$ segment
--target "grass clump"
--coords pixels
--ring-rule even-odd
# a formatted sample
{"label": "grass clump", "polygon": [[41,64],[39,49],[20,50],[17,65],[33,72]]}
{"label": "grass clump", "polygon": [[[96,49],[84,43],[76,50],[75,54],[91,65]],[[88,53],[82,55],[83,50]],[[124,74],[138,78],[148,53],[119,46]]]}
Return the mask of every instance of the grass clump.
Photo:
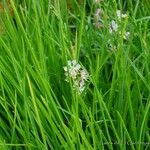
{"label": "grass clump", "polygon": [[[113,0],[99,1],[86,0],[80,1],[72,0],[64,1],[58,0],[54,1],[48,0],[28,0],[16,1],[10,0],[8,5],[5,0],[0,2],[4,8],[0,14],[0,32],[0,136],[0,149],[4,150],[37,149],[42,150],[55,149],[86,149],[93,150],[98,149],[102,150],[107,149],[111,150],[116,149],[148,150],[150,147],[149,117],[150,101],[150,78],[149,74],[150,62],[149,58],[150,38],[150,32],[149,28],[150,24],[149,7],[146,0],[140,1]],[[67,76],[67,82],[65,81]]]}

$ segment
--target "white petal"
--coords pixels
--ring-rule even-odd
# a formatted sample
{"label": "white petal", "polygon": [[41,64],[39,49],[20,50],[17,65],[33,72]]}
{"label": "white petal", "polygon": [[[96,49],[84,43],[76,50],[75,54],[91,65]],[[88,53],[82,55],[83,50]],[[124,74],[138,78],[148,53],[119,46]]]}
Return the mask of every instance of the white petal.
{"label": "white petal", "polygon": [[64,71],[66,71],[67,73],[68,68],[67,70],[67,66],[63,67]]}
{"label": "white petal", "polygon": [[118,19],[121,19],[121,15],[122,15],[120,10],[117,10],[116,14],[117,14]]}
{"label": "white petal", "polygon": [[113,20],[111,24],[113,30],[116,31],[117,31],[118,27],[117,23]]}
{"label": "white petal", "polygon": [[86,69],[84,69],[80,71],[81,79],[83,80],[87,80],[89,76],[89,75]]}
{"label": "white petal", "polygon": [[72,63],[71,60],[68,60],[67,63],[69,67],[70,67]]}
{"label": "white petal", "polygon": [[127,14],[122,14],[121,16],[122,18],[126,18],[127,16]]}
{"label": "white petal", "polygon": [[126,32],[124,36],[124,39],[128,40],[127,39],[129,38],[130,34],[130,32]]}
{"label": "white petal", "polygon": [[77,63],[77,61],[76,60],[72,60],[72,64],[74,67]]}

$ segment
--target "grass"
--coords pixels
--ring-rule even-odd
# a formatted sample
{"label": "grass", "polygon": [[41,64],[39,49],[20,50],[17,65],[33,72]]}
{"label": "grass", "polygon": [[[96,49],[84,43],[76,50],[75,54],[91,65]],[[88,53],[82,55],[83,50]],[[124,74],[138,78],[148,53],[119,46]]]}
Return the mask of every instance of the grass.
{"label": "grass", "polygon": [[[87,0],[80,4],[75,1],[73,1],[67,5],[67,1],[55,0],[57,1],[45,0],[24,0],[20,5],[16,1],[10,0],[14,15],[10,16],[7,6],[4,14],[1,13],[1,20],[4,31],[0,36],[0,150],[20,150],[25,149],[30,150],[37,149],[41,150],[56,149],[69,149],[108,150],[116,149],[121,150],[129,149],[134,150],[148,150],[150,147],[150,118],[150,58],[150,26],[149,5],[148,0],[135,1],[111,0],[95,3],[91,0]],[[77,60],[80,65],[84,66],[89,73],[89,78],[85,90],[81,93],[74,89],[72,79],[66,82],[63,67],[67,65],[67,60]],[[101,8],[103,12],[100,17],[101,21],[99,22],[102,27],[98,28],[94,25],[95,21],[94,16],[97,8]],[[110,35],[109,30],[110,24],[113,19],[119,24],[118,31]],[[118,22],[116,14],[116,10],[121,10],[129,16]],[[126,31],[130,32],[129,38],[126,41],[123,37]]]}

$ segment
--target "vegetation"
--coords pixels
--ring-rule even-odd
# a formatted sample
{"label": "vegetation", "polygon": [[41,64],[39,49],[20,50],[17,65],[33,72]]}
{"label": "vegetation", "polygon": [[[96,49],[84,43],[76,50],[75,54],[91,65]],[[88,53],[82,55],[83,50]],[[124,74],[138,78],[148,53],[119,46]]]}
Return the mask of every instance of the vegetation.
{"label": "vegetation", "polygon": [[[101,1],[87,0],[77,2],[76,0],[26,0],[18,1],[10,0],[9,5],[5,1],[1,1],[0,22],[0,122],[0,149],[3,150],[39,150],[59,149],[70,150],[78,149],[97,150],[111,150],[115,149],[122,150],[128,149],[135,150],[148,150],[150,147],[150,63],[150,12],[148,0],[105,0]],[[81,92],[77,87],[82,87]]]}

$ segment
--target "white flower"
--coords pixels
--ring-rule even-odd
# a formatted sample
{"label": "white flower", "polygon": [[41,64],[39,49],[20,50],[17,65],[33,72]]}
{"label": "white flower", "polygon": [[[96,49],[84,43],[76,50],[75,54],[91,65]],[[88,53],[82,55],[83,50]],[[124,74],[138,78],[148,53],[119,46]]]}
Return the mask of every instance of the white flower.
{"label": "white flower", "polygon": [[100,17],[101,9],[96,9],[96,11],[94,15],[94,22],[98,22]]}
{"label": "white flower", "polygon": [[73,66],[72,65],[72,61],[68,60],[70,61],[67,61],[68,68],[69,67]]}
{"label": "white flower", "polygon": [[67,66],[63,67],[63,68],[66,73],[64,74],[68,77],[69,76],[74,79],[76,78],[80,70],[81,66],[82,65],[78,64],[76,60],[71,60],[73,61],[70,60],[68,61],[67,62]]}
{"label": "white flower", "polygon": [[112,35],[113,32],[117,32],[118,28],[118,24],[113,20],[112,19],[110,26],[109,31]]}
{"label": "white flower", "polygon": [[103,9],[98,8],[97,10],[96,8],[95,17],[97,17],[97,20],[99,20],[99,18],[103,11],[101,10]]}
{"label": "white flower", "polygon": [[121,15],[122,15],[120,10],[116,10],[118,11],[116,13],[119,20],[121,19]]}
{"label": "white flower", "polygon": [[75,79],[77,76],[78,72],[73,68],[71,69],[69,69],[69,74],[71,78]]}
{"label": "white flower", "polygon": [[76,71],[80,70],[81,69],[81,65],[80,64],[76,64],[74,68]]}
{"label": "white flower", "polygon": [[118,27],[117,23],[113,20],[111,24],[112,29],[116,32],[118,28]]}
{"label": "white flower", "polygon": [[80,80],[79,83],[79,92],[82,93],[84,91],[85,87],[85,81],[84,80]]}
{"label": "white flower", "polygon": [[66,66],[62,68],[65,70],[63,71],[67,72],[67,66]]}
{"label": "white flower", "polygon": [[121,14],[123,15],[120,17],[125,18],[127,17],[127,14]]}
{"label": "white flower", "polygon": [[116,14],[117,14],[118,19],[121,20],[121,18],[126,18],[127,16],[127,14],[123,14],[121,11],[122,10],[117,10]]}
{"label": "white flower", "polygon": [[67,60],[67,65],[70,67],[75,66],[77,64],[76,60],[72,60],[72,62],[70,59],[68,62]]}
{"label": "white flower", "polygon": [[78,89],[81,94],[84,90],[86,86],[86,83],[89,77],[89,74],[85,68],[82,68],[80,64],[76,62],[78,61],[75,60],[71,60],[67,61],[67,66],[64,66],[63,68],[65,72],[66,79],[64,80],[68,82],[69,81],[68,78],[71,78],[73,83],[73,87],[74,89]]}
{"label": "white flower", "polygon": [[131,32],[125,32],[125,34],[123,38],[126,40],[129,39],[130,33]]}
{"label": "white flower", "polygon": [[[74,66],[78,64],[76,60],[72,60],[71,62],[72,66]],[[69,62],[70,62],[70,61],[69,60]]]}
{"label": "white flower", "polygon": [[89,76],[89,75],[86,69],[84,69],[80,71],[81,79],[84,80],[88,80]]}
{"label": "white flower", "polygon": [[98,28],[102,27],[102,18],[103,10],[99,8],[97,9],[96,10],[96,11],[94,15],[94,23],[92,24],[94,24],[96,28]]}

